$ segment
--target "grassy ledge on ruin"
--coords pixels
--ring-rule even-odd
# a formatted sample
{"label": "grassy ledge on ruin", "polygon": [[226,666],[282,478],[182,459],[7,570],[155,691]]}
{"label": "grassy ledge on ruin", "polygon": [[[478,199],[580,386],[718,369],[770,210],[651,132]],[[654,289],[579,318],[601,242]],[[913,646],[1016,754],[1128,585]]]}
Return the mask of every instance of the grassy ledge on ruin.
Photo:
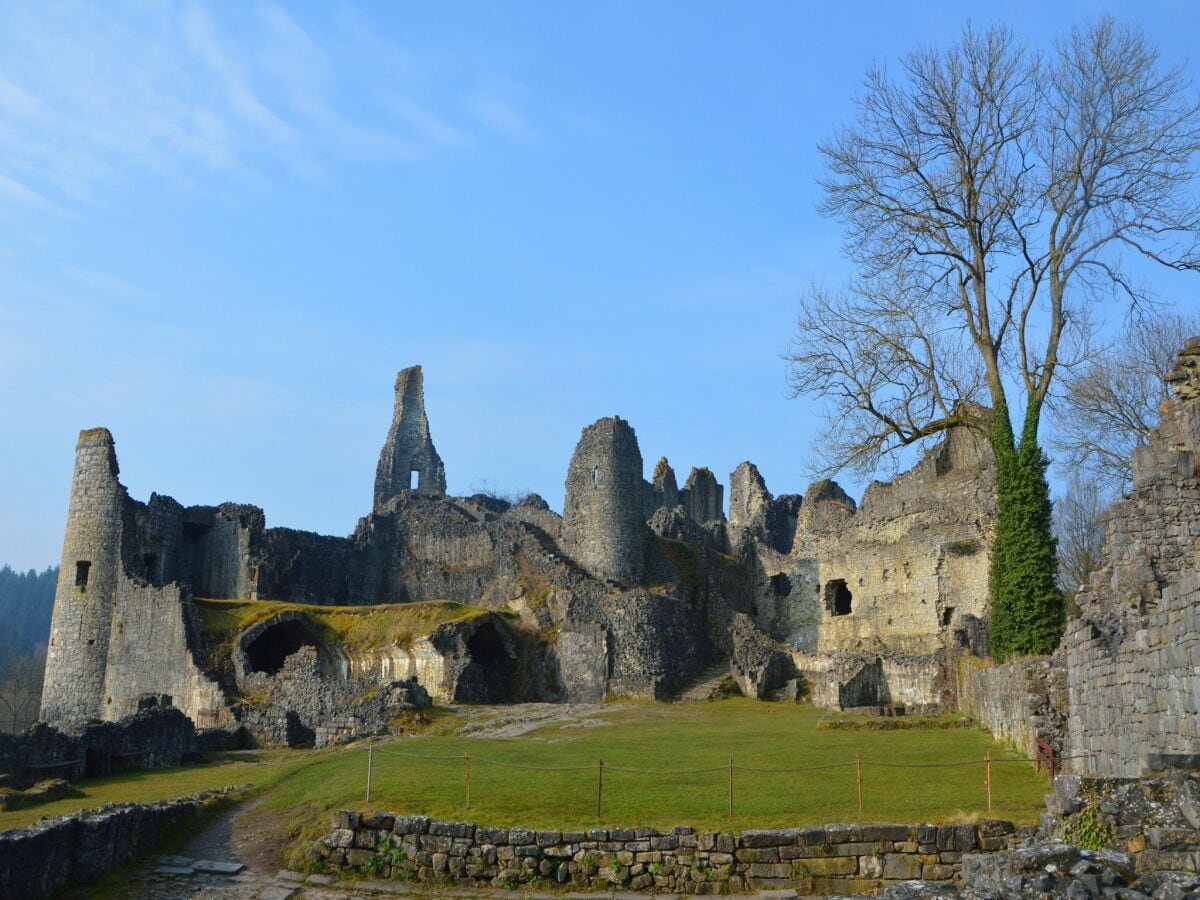
{"label": "grassy ledge on ruin", "polygon": [[445,600],[362,606],[330,606],[267,600],[226,600],[197,598],[191,601],[201,614],[206,640],[218,657],[228,657],[239,634],[247,628],[285,612],[298,612],[304,615],[318,631],[321,639],[350,653],[388,646],[409,646],[413,640],[430,633],[443,624],[470,621],[491,611],[486,609]]}

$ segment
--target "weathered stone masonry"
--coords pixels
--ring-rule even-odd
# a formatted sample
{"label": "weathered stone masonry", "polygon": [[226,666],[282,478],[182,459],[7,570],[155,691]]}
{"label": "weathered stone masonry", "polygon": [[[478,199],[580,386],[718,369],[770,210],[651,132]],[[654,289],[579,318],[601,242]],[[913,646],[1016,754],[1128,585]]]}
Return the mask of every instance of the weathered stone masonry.
{"label": "weathered stone masonry", "polygon": [[314,846],[314,855],[335,868],[377,867],[378,877],[405,878],[423,882],[454,881],[510,888],[537,880],[575,888],[649,890],[707,894],[797,886],[805,894],[871,893],[883,886],[914,878],[946,882],[959,876],[964,852],[1005,850],[1017,835],[1012,823],[994,820],[965,825],[917,825],[895,824],[831,825],[820,828],[745,831],[740,833],[699,832],[687,826],[664,831],[651,828],[594,828],[572,831],[508,828],[435,821],[419,816],[341,811],[332,815],[332,830]]}
{"label": "weathered stone masonry", "polygon": [[[732,520],[725,521],[722,488],[708,468],[694,467],[681,490],[665,458],[647,482],[635,430],[618,416],[603,418],[584,429],[567,471],[564,515],[560,518],[537,496],[512,505],[495,497],[446,497],[444,468],[432,441],[419,366],[397,376],[392,420],[380,457],[372,509],[346,538],[268,527],[262,509],[234,503],[188,507],[157,493],[145,504],[131,499],[118,480],[113,436],[101,428],[81,433],[47,668],[44,718],[72,728],[94,718],[115,719],[136,709],[144,694],[166,694],[201,727],[233,727],[244,718],[265,742],[305,734],[341,737],[389,727],[384,709],[342,717],[322,697],[346,694],[335,682],[366,678],[384,684],[416,677],[432,698],[446,702],[595,701],[609,691],[664,698],[735,647],[731,627],[739,614],[795,657],[795,665],[771,669],[796,689],[796,668],[818,685],[811,696],[828,705],[883,704],[947,705],[954,693],[952,652],[986,634],[986,543],[991,529],[990,460],[966,434],[953,434],[910,473],[870,489],[860,509],[833,483],[816,484],[804,495],[772,496],[752,463],[732,474]],[[464,621],[453,635],[416,634],[384,647],[357,642],[353,653],[340,653],[335,635],[292,641],[277,632],[289,655],[308,645],[337,662],[299,679],[317,691],[309,702],[273,680],[267,693],[279,702],[269,711],[238,703],[248,691],[227,645],[210,643],[213,616],[236,614],[192,598],[349,606],[448,600],[513,616],[497,624],[501,653]],[[748,669],[744,674],[764,696],[779,686],[762,680]]]}
{"label": "weathered stone masonry", "polygon": [[1068,749],[1077,771],[1126,776],[1140,775],[1150,753],[1196,753],[1200,746],[1200,430],[1200,337],[1187,340],[1170,380],[1175,396],[1165,404],[1161,424],[1152,430],[1148,444],[1134,452],[1135,488],[1108,510],[1104,564],[1077,597],[1082,616],[1070,622],[1063,641],[1070,702]]}

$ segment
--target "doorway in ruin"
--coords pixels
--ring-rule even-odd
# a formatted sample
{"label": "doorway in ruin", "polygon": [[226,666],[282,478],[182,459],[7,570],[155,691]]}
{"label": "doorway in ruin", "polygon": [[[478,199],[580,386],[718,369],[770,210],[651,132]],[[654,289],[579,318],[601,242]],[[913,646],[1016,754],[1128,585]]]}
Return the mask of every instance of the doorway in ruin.
{"label": "doorway in ruin", "polygon": [[470,703],[497,703],[510,701],[516,661],[507,643],[493,622],[485,621],[465,640],[465,649],[469,662],[459,678],[455,688],[454,697],[456,701]]}
{"label": "doorway in ruin", "polygon": [[309,627],[300,618],[292,618],[273,623],[247,643],[244,648],[246,674],[257,672],[274,675],[282,669],[287,658],[303,647],[318,648],[319,642]]}
{"label": "doorway in ruin", "polygon": [[852,611],[852,594],[844,579],[833,579],[826,583],[824,590],[824,604],[829,613],[833,616],[840,616],[849,615]]}

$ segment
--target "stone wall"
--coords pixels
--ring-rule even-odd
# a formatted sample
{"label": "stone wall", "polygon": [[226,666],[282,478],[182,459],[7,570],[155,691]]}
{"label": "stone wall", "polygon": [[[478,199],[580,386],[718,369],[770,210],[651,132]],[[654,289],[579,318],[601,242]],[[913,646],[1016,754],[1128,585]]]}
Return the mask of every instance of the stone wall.
{"label": "stone wall", "polygon": [[957,695],[960,710],[975,719],[997,737],[1013,746],[1028,758],[1035,758],[1039,736],[1051,745],[1059,755],[1065,748],[1065,726],[1067,714],[1067,690],[1064,658],[1059,654],[1054,657],[1040,656],[1014,659],[1001,664],[971,656],[960,657],[957,668],[958,680]]}
{"label": "stone wall", "polygon": [[306,645],[287,657],[281,670],[273,674],[259,672],[248,675],[243,681],[243,703],[240,709],[240,721],[259,746],[321,747],[358,737],[386,733],[390,724],[408,712],[430,706],[429,694],[414,680],[382,681],[376,678],[340,678],[323,675],[316,647]]}
{"label": "stone wall", "polygon": [[207,806],[239,789],[226,788],[160,803],[108,805],[57,818],[45,819],[30,828],[0,831],[0,896],[29,899],[48,897],[70,886],[90,883],[150,849],[167,833],[192,818]]}
{"label": "stone wall", "polygon": [[433,821],[425,817],[343,811],[332,814],[332,830],[315,844],[313,854],[334,869],[374,869],[377,877],[440,883],[445,880],[510,889],[532,883],[604,890],[658,891],[706,894],[793,887],[805,894],[860,894],[907,879],[950,880],[958,876],[964,852],[1007,849],[1015,831],[1010,822],[988,820],[972,825],[913,825],[897,824],[829,825],[821,828],[744,831],[738,834],[699,831],[684,826],[662,831],[651,828],[594,828],[576,831],[501,828]]}
{"label": "stone wall", "polygon": [[1076,770],[1123,776],[1139,775],[1150,752],[1189,753],[1200,747],[1200,469],[1200,338],[1190,338],[1181,352],[1179,365],[1170,380],[1175,396],[1164,405],[1162,422],[1151,432],[1148,443],[1134,453],[1135,488],[1108,510],[1104,553],[1105,563],[1075,598],[1082,615],[1069,622],[1064,640],[1069,696],[1068,755],[1081,757]]}
{"label": "stone wall", "polygon": [[40,721],[22,734],[0,733],[0,771],[14,787],[23,788],[49,777],[63,778],[73,781],[86,777],[93,778],[133,769],[167,768],[179,765],[197,751],[196,734],[192,721],[179,710],[150,701],[148,708],[115,722],[92,721],[71,734]]}

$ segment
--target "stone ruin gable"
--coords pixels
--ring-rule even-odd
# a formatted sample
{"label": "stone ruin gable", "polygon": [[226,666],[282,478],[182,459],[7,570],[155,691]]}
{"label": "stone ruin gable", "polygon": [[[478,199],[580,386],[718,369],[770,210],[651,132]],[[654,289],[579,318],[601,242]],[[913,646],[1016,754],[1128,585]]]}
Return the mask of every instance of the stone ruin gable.
{"label": "stone ruin gable", "polygon": [[1200,749],[1200,470],[1200,339],[1187,339],[1177,367],[1168,380],[1175,395],[1164,406],[1161,424],[1152,430],[1147,445],[1134,451],[1134,490],[1108,508],[1103,566],[1075,596],[1082,614],[1068,623],[1062,646],[1066,649],[1069,703],[1068,756],[1087,756],[1074,766],[1103,775],[1132,776],[1142,773],[1148,753],[1197,753]]}
{"label": "stone ruin gable", "polygon": [[387,438],[381,452],[375,483],[373,510],[378,511],[394,496],[413,489],[414,472],[416,480],[415,492],[429,496],[442,496],[446,494],[446,482],[444,466],[433,444],[424,405],[422,369],[419,365],[401,370],[398,374],[395,385],[394,414]]}
{"label": "stone ruin gable", "polygon": [[220,688],[199,669],[191,654],[183,607],[186,591],[174,580],[188,558],[182,527],[186,511],[170,498],[153,496],[149,505],[132,501],[118,479],[119,472],[113,438],[106,429],[80,432],[59,582],[56,591],[40,718],[62,727],[76,727],[91,719],[113,720],[136,711],[145,694],[168,694],[178,707],[198,723],[217,725],[229,720]]}
{"label": "stone ruin gable", "polygon": [[646,519],[650,519],[659,508],[673,508],[680,504],[680,496],[674,471],[665,457],[661,457],[656,464],[651,482],[643,482],[645,502],[644,515]]}
{"label": "stone ruin gable", "polygon": [[929,655],[956,644],[955,632],[988,616],[989,547],[995,529],[994,468],[985,437],[957,428],[910,470],[887,483],[873,482],[858,507],[834,482],[819,482],[808,490],[800,507],[793,546],[784,566],[766,554],[761,557],[787,579],[789,588],[779,624],[791,632],[782,636],[803,652],[836,653],[845,651]]}
{"label": "stone ruin gable", "polygon": [[730,476],[730,511],[729,524],[731,532],[744,534],[782,554],[788,554],[793,544],[802,498],[797,495],[783,495],[779,498],[773,498],[756,466],[748,461],[743,461]]}
{"label": "stone ruin gable", "polygon": [[679,491],[680,503],[692,519],[701,524],[714,521],[723,522],[725,518],[724,509],[724,489],[707,467],[693,467],[683,488]]}
{"label": "stone ruin gable", "polygon": [[601,419],[584,429],[570,462],[566,480],[562,533],[564,549],[583,568],[597,577],[617,585],[633,585],[641,582],[645,570],[644,547],[646,530],[644,517],[642,459],[635,432],[629,423],[617,416]]}

